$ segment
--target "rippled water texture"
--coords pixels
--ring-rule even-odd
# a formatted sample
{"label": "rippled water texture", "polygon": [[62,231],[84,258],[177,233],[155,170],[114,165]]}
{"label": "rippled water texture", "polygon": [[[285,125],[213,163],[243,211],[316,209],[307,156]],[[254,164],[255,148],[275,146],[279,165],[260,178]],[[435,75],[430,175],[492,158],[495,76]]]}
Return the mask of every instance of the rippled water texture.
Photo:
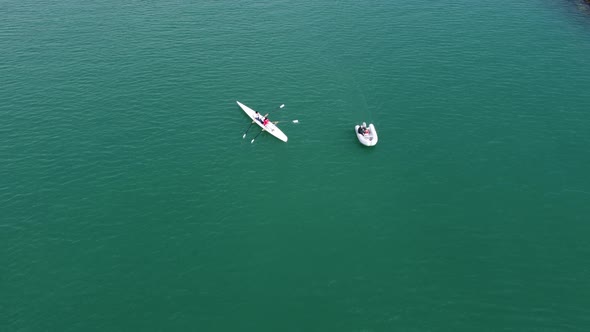
{"label": "rippled water texture", "polygon": [[[0,3],[0,326],[2,331],[590,331],[590,223],[590,130],[590,17],[579,1],[369,1],[88,1],[6,0]],[[236,105],[236,99],[270,117],[290,138],[286,144],[263,132],[250,144],[258,129],[253,127],[242,140],[250,121]],[[359,122],[375,123],[380,141],[373,149],[361,146],[352,130]]]}

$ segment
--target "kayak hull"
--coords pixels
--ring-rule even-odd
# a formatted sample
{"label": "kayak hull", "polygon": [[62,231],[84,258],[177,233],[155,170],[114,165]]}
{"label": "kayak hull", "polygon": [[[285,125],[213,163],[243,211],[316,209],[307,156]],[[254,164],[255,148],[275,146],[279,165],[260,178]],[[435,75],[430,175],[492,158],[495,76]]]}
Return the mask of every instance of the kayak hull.
{"label": "kayak hull", "polygon": [[366,146],[373,146],[377,144],[378,140],[378,138],[376,130],[373,124],[368,125],[369,133],[364,135],[359,133],[358,131],[360,127],[360,125],[356,125],[355,128],[355,132],[360,143]]}
{"label": "kayak hull", "polygon": [[252,109],[236,100],[236,102],[240,107],[252,120],[255,123],[259,126],[265,131],[269,133],[283,142],[287,142],[288,138],[276,125],[271,122],[267,123],[267,125],[263,125],[261,122],[256,119],[256,112]]}

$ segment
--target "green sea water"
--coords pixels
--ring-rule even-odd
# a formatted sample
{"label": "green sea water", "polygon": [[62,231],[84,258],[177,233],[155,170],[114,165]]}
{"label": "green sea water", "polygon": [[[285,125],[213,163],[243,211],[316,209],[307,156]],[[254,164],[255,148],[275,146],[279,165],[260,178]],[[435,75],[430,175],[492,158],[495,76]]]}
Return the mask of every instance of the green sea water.
{"label": "green sea water", "polygon": [[[579,0],[486,1],[254,1],[221,0],[103,1],[2,0],[0,8],[0,331],[590,331],[590,10]],[[279,122],[289,140],[286,144],[268,135],[252,128],[242,140],[250,121],[234,101],[238,100]],[[370,149],[358,144],[353,127],[363,121],[376,124],[380,143]]]}

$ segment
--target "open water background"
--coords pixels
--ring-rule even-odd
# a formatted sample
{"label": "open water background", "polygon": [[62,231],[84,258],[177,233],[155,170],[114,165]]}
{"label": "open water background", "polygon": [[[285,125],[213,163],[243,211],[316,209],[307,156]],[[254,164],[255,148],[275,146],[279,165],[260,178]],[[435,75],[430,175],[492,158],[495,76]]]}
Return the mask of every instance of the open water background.
{"label": "open water background", "polygon": [[[3,0],[0,4],[0,331],[590,331],[590,10],[580,2],[564,0],[486,1],[449,0],[433,1],[236,1],[144,1]],[[242,139],[249,122],[236,100],[270,116],[290,138],[285,144],[264,133],[251,145],[254,128]],[[359,145],[352,128],[362,121],[376,124],[380,144],[370,149]]]}

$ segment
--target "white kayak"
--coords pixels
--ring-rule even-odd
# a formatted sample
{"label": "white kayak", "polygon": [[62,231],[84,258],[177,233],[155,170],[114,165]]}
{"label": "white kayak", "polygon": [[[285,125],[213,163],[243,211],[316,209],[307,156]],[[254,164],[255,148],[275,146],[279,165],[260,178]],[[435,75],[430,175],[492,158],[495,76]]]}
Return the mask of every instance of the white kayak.
{"label": "white kayak", "polygon": [[238,101],[236,101],[243,111],[252,119],[254,123],[258,124],[263,130],[269,133],[284,142],[287,142],[288,138],[276,125],[269,121],[266,125],[263,124],[264,116],[259,114],[247,106],[243,104]]}
{"label": "white kayak", "polygon": [[362,127],[363,128],[367,130],[360,130],[361,126],[356,124],[355,128],[355,132],[360,143],[366,146],[373,146],[377,144],[378,140],[378,138],[376,130],[373,124],[370,124],[367,128],[366,123],[363,122]]}

